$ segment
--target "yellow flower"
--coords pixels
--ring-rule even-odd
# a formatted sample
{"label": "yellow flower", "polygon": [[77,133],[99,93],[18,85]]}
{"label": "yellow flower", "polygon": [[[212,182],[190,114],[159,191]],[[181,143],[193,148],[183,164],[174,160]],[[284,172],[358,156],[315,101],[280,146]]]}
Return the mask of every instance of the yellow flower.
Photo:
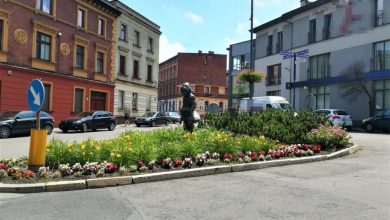
{"label": "yellow flower", "polygon": [[112,151],[110,154],[111,157],[114,157],[115,155],[114,151],[113,153]]}
{"label": "yellow flower", "polygon": [[68,149],[69,152],[72,152],[72,149]]}
{"label": "yellow flower", "polygon": [[121,154],[119,154],[115,155],[119,158],[121,157]]}
{"label": "yellow flower", "polygon": [[82,152],[82,155],[85,156],[85,152]]}
{"label": "yellow flower", "polygon": [[81,145],[81,149],[84,150],[85,149],[85,145],[83,145],[85,144]]}
{"label": "yellow flower", "polygon": [[70,143],[66,146],[69,148],[73,147],[72,146],[72,144]]}
{"label": "yellow flower", "polygon": [[94,153],[91,152],[88,154],[92,155]]}
{"label": "yellow flower", "polygon": [[96,148],[97,151],[100,151],[101,148],[98,146]]}

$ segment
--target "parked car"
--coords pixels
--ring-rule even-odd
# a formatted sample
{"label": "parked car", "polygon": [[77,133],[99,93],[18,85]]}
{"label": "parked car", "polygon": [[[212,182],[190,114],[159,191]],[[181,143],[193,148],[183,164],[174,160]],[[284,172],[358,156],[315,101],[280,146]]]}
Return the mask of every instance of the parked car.
{"label": "parked car", "polygon": [[61,121],[59,125],[59,128],[65,133],[71,130],[81,131],[82,132],[86,132],[89,130],[97,131],[95,130],[99,129],[103,129],[105,128],[111,131],[115,130],[116,124],[116,118],[112,113],[105,111],[93,111],[89,112],[83,112],[79,114],[75,117],[69,118],[66,119]]}
{"label": "parked car", "polygon": [[177,112],[166,112],[166,115],[169,119],[171,123],[181,123],[180,118],[181,120],[181,117],[179,113]]}
{"label": "parked car", "polygon": [[362,121],[362,127],[368,132],[372,132],[376,130],[381,130],[388,133],[390,132],[390,109],[384,109],[376,111],[375,115],[372,117],[367,118]]}
{"label": "parked car", "polygon": [[239,111],[242,113],[247,113],[251,111],[254,112],[259,112],[264,111],[268,109],[278,109],[285,110],[292,109],[288,102],[284,97],[276,96],[262,96],[260,97],[253,97],[253,101],[248,98],[243,98],[242,100],[241,98]]}
{"label": "parked car", "polygon": [[198,112],[196,111],[195,110],[193,114],[195,121],[195,122],[199,122],[201,119],[201,118]]}
{"label": "parked car", "polygon": [[140,127],[142,125],[148,125],[154,127],[154,126],[163,124],[168,125],[169,123],[169,117],[167,116],[162,112],[146,112],[143,116],[136,119],[135,123],[137,127]]}
{"label": "parked car", "polygon": [[335,126],[339,126],[345,128],[349,131],[351,130],[353,124],[350,116],[347,112],[347,111],[340,109],[319,109],[314,111],[320,115],[325,114],[328,120]]}
{"label": "parked car", "polygon": [[[7,138],[12,135],[21,134],[30,134],[32,128],[36,128],[36,113],[32,111],[8,111],[10,112],[5,112],[0,115],[0,138]],[[41,129],[47,130],[49,135],[51,134],[54,127],[54,118],[49,114],[41,110],[40,115],[40,125]]]}

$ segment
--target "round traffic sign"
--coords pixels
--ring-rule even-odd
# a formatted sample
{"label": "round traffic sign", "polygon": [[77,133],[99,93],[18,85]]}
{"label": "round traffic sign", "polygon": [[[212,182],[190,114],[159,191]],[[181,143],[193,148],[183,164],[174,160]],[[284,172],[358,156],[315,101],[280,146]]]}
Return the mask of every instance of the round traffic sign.
{"label": "round traffic sign", "polygon": [[28,105],[31,110],[35,112],[40,111],[41,108],[44,102],[45,96],[45,91],[43,83],[39,80],[37,79],[35,79],[30,82],[27,93],[27,97]]}

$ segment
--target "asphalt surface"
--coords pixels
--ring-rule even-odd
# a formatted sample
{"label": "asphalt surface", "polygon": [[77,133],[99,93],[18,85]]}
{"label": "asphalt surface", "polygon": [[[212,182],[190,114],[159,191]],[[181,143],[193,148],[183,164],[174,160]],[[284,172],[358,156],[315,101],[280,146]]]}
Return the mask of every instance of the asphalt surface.
{"label": "asphalt surface", "polygon": [[352,155],[328,161],[270,168],[260,170],[200,177],[108,188],[65,192],[30,194],[0,194],[0,219],[380,219],[390,219],[390,135],[378,134],[352,133],[353,141],[361,146],[361,150]]}

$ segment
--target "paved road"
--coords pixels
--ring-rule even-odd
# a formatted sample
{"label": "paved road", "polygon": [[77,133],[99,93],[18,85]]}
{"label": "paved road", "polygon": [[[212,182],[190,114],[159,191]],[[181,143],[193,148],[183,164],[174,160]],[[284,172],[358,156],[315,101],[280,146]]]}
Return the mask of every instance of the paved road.
{"label": "paved road", "polygon": [[390,219],[390,135],[354,133],[353,140],[362,146],[362,150],[355,154],[333,160],[313,163],[271,168],[253,171],[183,179],[118,187],[78,191],[19,195],[15,194],[0,194],[0,219],[344,219],[370,219],[381,220]]}
{"label": "paved road", "polygon": [[[157,127],[152,128],[143,126],[143,127],[138,128],[134,125],[127,127],[122,126],[124,125],[118,125],[114,131],[109,131],[106,129],[99,130],[95,132],[89,132],[85,133],[73,132],[65,133],[61,132],[61,130],[57,128],[53,130],[53,133],[49,136],[49,140],[55,138],[57,138],[66,141],[80,140],[84,140],[90,138],[97,140],[113,138],[122,133],[128,130],[137,130],[148,131],[159,128],[166,128],[165,126]],[[0,159],[4,158],[19,157],[24,155],[28,155],[29,149],[30,140],[30,136],[16,136],[18,137],[13,137],[6,139],[0,139]],[[178,126],[178,124],[173,124],[168,127],[174,127]]]}

